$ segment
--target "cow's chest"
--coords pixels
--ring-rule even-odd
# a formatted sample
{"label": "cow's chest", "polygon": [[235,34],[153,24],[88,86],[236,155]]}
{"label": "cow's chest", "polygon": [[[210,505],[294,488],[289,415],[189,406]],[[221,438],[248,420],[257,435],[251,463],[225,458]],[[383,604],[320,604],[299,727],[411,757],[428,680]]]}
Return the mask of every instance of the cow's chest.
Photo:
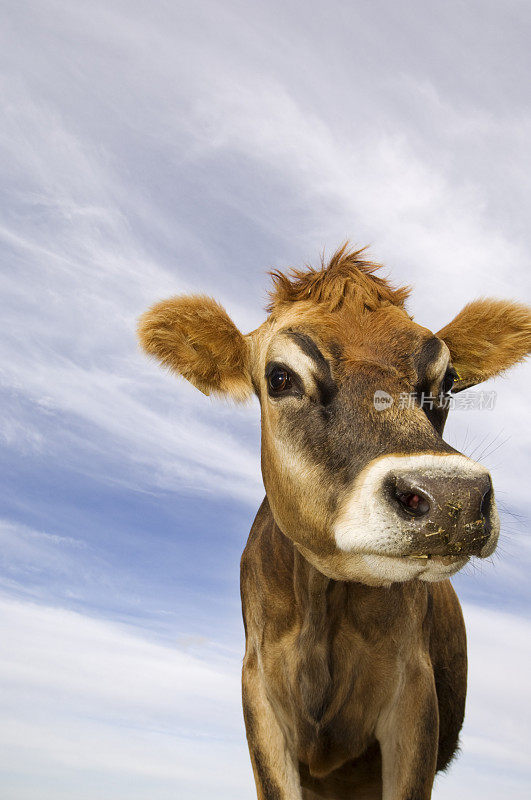
{"label": "cow's chest", "polygon": [[414,667],[415,660],[427,650],[424,621],[426,611],[425,594],[413,592],[396,598],[390,597],[386,608],[370,606],[365,590],[362,598],[349,596],[343,585],[334,596],[334,586],[321,601],[321,617],[315,608],[300,616],[269,652],[270,656],[265,658],[270,694],[278,713],[298,743],[298,759],[309,765],[311,773],[316,776],[324,775],[348,761],[359,757],[375,740],[375,732],[378,722],[396,700],[399,693],[406,688],[408,672]]}

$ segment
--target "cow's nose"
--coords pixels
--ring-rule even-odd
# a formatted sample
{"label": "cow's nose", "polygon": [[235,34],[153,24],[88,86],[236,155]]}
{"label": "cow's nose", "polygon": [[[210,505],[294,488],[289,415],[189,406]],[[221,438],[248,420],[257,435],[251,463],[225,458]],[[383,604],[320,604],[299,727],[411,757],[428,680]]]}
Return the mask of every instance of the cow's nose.
{"label": "cow's nose", "polygon": [[401,515],[411,521],[407,528],[412,553],[440,555],[456,554],[479,555],[491,534],[492,483],[488,472],[468,476],[432,475],[415,470],[394,475],[390,487],[391,499]]}

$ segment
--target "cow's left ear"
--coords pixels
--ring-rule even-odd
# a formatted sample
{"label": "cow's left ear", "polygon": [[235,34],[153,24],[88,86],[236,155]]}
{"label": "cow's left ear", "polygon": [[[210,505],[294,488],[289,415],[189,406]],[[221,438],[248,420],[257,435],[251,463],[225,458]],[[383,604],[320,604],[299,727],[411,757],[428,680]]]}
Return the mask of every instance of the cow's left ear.
{"label": "cow's left ear", "polygon": [[445,341],[450,351],[452,362],[459,376],[453,391],[459,391],[482,382],[500,373],[521,361],[531,353],[531,308],[515,302],[490,299],[479,299],[465,306],[461,312],[447,325],[437,333],[438,337]]}

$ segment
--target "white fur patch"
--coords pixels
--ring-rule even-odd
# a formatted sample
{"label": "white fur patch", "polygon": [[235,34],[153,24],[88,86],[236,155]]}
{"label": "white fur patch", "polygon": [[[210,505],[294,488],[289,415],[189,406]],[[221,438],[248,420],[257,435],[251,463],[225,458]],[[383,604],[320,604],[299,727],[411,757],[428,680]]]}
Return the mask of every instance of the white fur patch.
{"label": "white fur patch", "polygon": [[297,373],[300,378],[303,382],[306,393],[311,394],[315,389],[315,382],[313,377],[315,372],[315,362],[305,353],[301,350],[300,346],[287,335],[283,335],[275,338],[267,354],[267,361],[277,361]]}

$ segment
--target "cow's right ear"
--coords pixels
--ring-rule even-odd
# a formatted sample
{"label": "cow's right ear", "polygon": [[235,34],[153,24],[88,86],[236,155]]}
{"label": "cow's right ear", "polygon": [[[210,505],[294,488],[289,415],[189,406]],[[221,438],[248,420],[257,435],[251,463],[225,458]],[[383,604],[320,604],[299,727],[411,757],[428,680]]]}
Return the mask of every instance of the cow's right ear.
{"label": "cow's right ear", "polygon": [[501,373],[526,358],[531,353],[531,308],[515,302],[484,298],[470,303],[447,325],[437,333],[438,337],[446,342],[450,352],[452,363],[460,376],[453,391],[458,391],[480,383]]}
{"label": "cow's right ear", "polygon": [[224,309],[216,301],[206,296],[195,295],[174,297],[156,304],[142,315],[139,321],[138,334],[142,346],[146,353],[154,357],[164,366],[184,377],[205,394],[213,392],[229,395],[235,400],[244,400],[252,394],[252,385],[249,370],[249,353],[246,339],[234,324]]}

